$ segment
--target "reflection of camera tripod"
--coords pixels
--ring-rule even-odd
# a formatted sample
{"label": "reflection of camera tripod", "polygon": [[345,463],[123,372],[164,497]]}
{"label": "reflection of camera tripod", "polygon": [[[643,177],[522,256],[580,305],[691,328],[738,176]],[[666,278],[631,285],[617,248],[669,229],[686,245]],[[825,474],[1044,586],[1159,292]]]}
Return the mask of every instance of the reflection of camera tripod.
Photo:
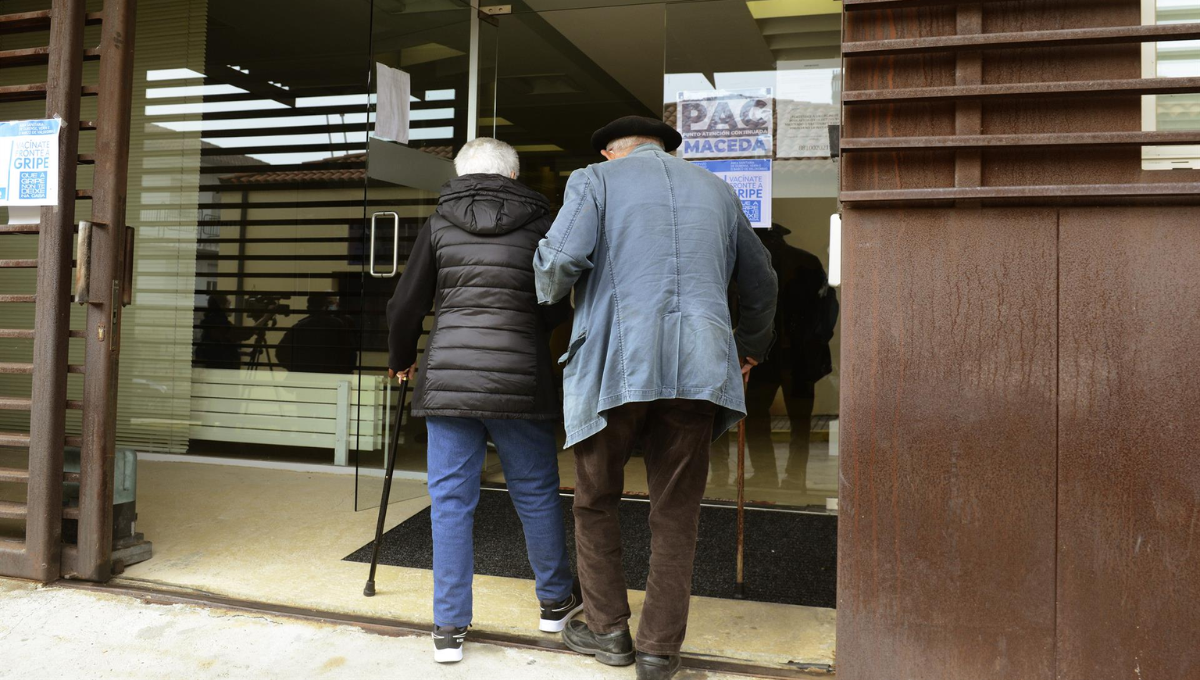
{"label": "reflection of camera tripod", "polygon": [[[259,326],[256,330],[255,335],[255,339],[251,349],[247,366],[249,371],[255,371],[260,365],[264,365],[272,372],[275,365],[271,358],[270,347],[266,339],[265,330],[264,326]],[[269,327],[274,327],[277,322],[273,315],[265,326]]]}

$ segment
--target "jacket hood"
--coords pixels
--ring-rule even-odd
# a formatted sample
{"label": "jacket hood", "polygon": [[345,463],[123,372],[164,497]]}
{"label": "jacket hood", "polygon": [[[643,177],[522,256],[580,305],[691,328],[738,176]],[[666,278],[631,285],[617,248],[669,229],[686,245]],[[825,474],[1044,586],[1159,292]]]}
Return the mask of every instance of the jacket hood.
{"label": "jacket hood", "polygon": [[541,194],[515,180],[496,174],[475,174],[456,177],[443,185],[436,213],[456,226],[469,232],[482,235],[496,235],[509,233],[549,214],[551,210],[548,200]]}

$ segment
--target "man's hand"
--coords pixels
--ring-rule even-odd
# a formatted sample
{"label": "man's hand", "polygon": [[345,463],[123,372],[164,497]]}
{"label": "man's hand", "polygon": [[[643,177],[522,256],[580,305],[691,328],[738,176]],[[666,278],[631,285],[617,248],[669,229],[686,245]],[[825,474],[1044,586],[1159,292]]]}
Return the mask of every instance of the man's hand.
{"label": "man's hand", "polygon": [[755,366],[760,365],[758,361],[750,357],[744,357],[741,361],[741,369],[743,381],[747,381],[749,377],[749,373]]}
{"label": "man's hand", "polygon": [[396,377],[398,384],[403,384],[404,381],[413,379],[417,370],[417,363],[415,363],[407,369],[398,373],[390,368],[388,371],[388,377],[391,378]]}

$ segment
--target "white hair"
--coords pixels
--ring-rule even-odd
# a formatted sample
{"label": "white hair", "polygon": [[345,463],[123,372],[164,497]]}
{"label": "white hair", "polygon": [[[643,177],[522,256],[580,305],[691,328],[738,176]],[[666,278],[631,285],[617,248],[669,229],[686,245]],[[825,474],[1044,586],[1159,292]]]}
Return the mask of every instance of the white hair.
{"label": "white hair", "polygon": [[508,144],[490,137],[479,137],[464,145],[454,160],[455,169],[458,175],[477,174],[498,174],[507,177],[515,176],[519,171],[519,159],[516,150]]}
{"label": "white hair", "polygon": [[615,153],[634,148],[641,145],[649,143],[655,144],[661,148],[666,148],[663,140],[657,137],[643,136],[634,135],[619,138],[612,141],[607,145],[606,150]]}

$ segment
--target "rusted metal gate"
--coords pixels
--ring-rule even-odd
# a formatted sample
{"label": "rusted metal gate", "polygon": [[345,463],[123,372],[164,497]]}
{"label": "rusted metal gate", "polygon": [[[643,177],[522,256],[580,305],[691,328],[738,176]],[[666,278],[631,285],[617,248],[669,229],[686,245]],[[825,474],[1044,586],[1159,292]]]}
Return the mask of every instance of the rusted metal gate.
{"label": "rusted metal gate", "polygon": [[949,679],[1085,680],[1200,677],[1200,458],[1195,455],[1200,429],[1200,172],[1143,170],[1142,145],[1200,144],[1200,131],[1144,131],[1141,95],[1200,92],[1200,78],[1142,77],[1142,43],[1200,39],[1200,24],[1143,25],[1139,0],[844,0],[842,186],[845,261],[838,613],[838,676],[844,680]]}
{"label": "rusted metal gate", "polygon": [[[43,47],[0,52],[0,67],[48,63],[46,83],[0,87],[1,101],[46,100],[46,116],[62,118],[58,207],[43,208],[39,225],[0,225],[0,238],[8,234],[38,234],[37,260],[0,260],[0,267],[37,268],[35,294],[12,294],[0,290],[0,304],[35,304],[33,330],[0,330],[0,336],[34,338],[32,362],[0,364],[2,372],[33,374],[30,399],[0,396],[0,408],[30,411],[30,432],[0,432],[0,445],[28,447],[28,468],[0,469],[0,481],[28,484],[27,503],[0,502],[0,517],[25,520],[25,541],[0,540],[0,574],[52,582],[61,576],[102,581],[111,574],[114,430],[121,308],[128,303],[130,290],[125,261],[133,240],[126,235],[125,214],[133,55],[135,0],[105,0],[102,12],[86,13],[84,0],[54,0],[51,10],[0,16],[0,34],[49,30],[49,44]],[[81,280],[79,294],[88,302],[86,328],[69,329],[76,199],[91,200],[90,233],[90,274]],[[68,337],[81,337],[86,346],[83,366],[68,365]],[[67,401],[67,373],[84,373],[83,401]],[[82,446],[80,473],[64,473],[64,449],[68,445]],[[65,410],[82,409],[82,437],[65,436]],[[95,163],[95,179],[91,189],[77,189],[77,165]],[[79,506],[63,507],[63,482],[80,483]],[[63,545],[62,519],[78,520],[78,543]],[[80,120],[81,97],[98,97],[96,120]],[[79,155],[80,130],[95,130],[95,154]],[[82,83],[83,61],[100,60],[98,83]],[[84,45],[84,25],[102,24],[99,47]]]}

